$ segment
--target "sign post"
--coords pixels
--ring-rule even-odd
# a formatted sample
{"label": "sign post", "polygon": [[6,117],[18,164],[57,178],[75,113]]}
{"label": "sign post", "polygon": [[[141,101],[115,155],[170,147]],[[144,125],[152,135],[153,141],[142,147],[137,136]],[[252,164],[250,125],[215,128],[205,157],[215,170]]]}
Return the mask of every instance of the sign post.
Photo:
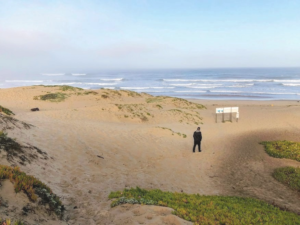
{"label": "sign post", "polygon": [[222,114],[222,121],[224,124],[225,120],[225,113],[230,113],[230,120],[232,123],[232,113],[236,113],[236,120],[238,123],[239,113],[239,107],[227,107],[223,108],[216,108],[216,122],[217,124],[217,119],[218,115],[217,117],[218,114]]}

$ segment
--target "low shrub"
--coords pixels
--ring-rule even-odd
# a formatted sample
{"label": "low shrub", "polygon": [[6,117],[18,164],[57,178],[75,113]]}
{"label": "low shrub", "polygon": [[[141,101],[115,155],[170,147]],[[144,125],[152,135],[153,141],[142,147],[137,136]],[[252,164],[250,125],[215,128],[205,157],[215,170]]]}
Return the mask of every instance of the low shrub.
{"label": "low shrub", "polygon": [[246,224],[300,224],[300,217],[295,213],[284,211],[279,208],[256,199],[250,198],[223,196],[205,196],[197,194],[174,193],[168,192],[164,192],[160,190],[145,190],[138,187],[136,188],[122,190],[124,191],[111,192],[109,196],[110,199],[117,199],[112,202],[111,206],[114,207],[118,205],[126,203],[135,204],[146,204],[169,207],[174,209],[173,215],[174,214],[197,225]]}
{"label": "low shrub", "polygon": [[54,194],[53,193],[51,189],[46,185],[34,177],[26,174],[23,171],[22,173],[18,167],[16,167],[12,168],[12,167],[0,165],[0,179],[8,179],[14,184],[15,192],[17,193],[21,191],[24,191],[30,200],[34,202],[37,201],[37,195],[41,198],[43,203],[45,203],[49,205],[51,211],[53,211],[58,215],[62,215],[64,208],[58,196]]}
{"label": "low shrub", "polygon": [[3,106],[0,105],[0,112],[6,113],[5,114],[10,116],[11,115],[15,115],[12,111],[8,109],[3,107]]}
{"label": "low shrub", "polygon": [[300,162],[300,143],[296,142],[289,141],[283,140],[285,141],[269,141],[261,142],[262,146],[263,144],[265,148],[265,150],[270,156],[277,158],[283,158],[292,159]]}
{"label": "low shrub", "polygon": [[300,192],[300,168],[288,167],[285,167],[276,169],[275,170],[272,175],[275,179],[291,188],[292,189]]}
{"label": "low shrub", "polygon": [[48,100],[52,102],[59,102],[64,101],[67,97],[67,95],[63,93],[58,92],[56,93],[51,93],[43,95],[37,96],[34,97],[34,100],[41,100],[45,101]]}

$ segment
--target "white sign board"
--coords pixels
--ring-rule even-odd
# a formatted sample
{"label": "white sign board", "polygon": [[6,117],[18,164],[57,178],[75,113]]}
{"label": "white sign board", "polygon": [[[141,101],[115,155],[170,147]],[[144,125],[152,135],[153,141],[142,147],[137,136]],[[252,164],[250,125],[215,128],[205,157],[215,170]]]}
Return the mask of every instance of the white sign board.
{"label": "white sign board", "polygon": [[223,113],[238,113],[239,111],[239,107],[226,107],[224,108],[216,108],[216,114]]}

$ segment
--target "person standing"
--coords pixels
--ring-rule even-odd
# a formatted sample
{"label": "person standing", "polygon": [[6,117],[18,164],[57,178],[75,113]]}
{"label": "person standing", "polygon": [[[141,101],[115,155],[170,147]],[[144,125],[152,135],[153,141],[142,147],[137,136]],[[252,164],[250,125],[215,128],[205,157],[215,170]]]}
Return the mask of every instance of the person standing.
{"label": "person standing", "polygon": [[195,131],[193,135],[194,141],[194,142],[193,152],[195,152],[195,148],[197,144],[198,145],[198,149],[200,153],[201,152],[201,148],[202,134],[200,130],[200,127],[198,127],[196,131]]}

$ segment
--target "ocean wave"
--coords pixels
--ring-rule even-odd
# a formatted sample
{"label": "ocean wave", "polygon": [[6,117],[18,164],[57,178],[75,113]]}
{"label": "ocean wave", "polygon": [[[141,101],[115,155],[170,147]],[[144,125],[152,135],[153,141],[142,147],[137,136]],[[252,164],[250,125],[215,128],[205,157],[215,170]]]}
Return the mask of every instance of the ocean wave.
{"label": "ocean wave", "polygon": [[282,92],[280,93],[276,92],[278,93],[274,92],[250,92],[251,95],[251,93],[258,94],[262,94],[277,95],[296,95],[300,94],[300,93],[294,93]]}
{"label": "ocean wave", "polygon": [[108,81],[121,81],[124,79],[122,78],[102,78],[99,80]]}
{"label": "ocean wave", "polygon": [[286,83],[282,83],[283,86],[300,86],[300,84],[292,84]]}
{"label": "ocean wave", "polygon": [[176,92],[183,93],[204,93],[208,91],[174,91],[174,92],[178,93]]}
{"label": "ocean wave", "polygon": [[197,83],[188,83],[186,84],[170,84],[168,85],[177,86],[190,86],[195,84]]}
{"label": "ocean wave", "polygon": [[120,87],[121,89],[130,90],[138,90],[149,89],[149,87]]}
{"label": "ocean wave", "polygon": [[194,81],[203,82],[271,82],[274,80],[270,79],[163,79],[163,81],[172,82],[176,81],[189,82],[196,82]]}
{"label": "ocean wave", "polygon": [[278,82],[289,83],[289,82],[294,83],[295,82],[296,83],[300,83],[300,79],[293,79],[291,80],[274,80],[274,82]]}
{"label": "ocean wave", "polygon": [[24,83],[41,83],[45,81],[42,80],[5,80],[5,82],[9,82],[9,83],[13,82]]}
{"label": "ocean wave", "polygon": [[115,89],[115,87],[102,87],[105,89]]}
{"label": "ocean wave", "polygon": [[216,91],[213,90],[209,92],[216,93],[244,93],[240,91],[230,91],[228,90],[229,91],[225,90]]}
{"label": "ocean wave", "polygon": [[44,76],[63,76],[66,74],[64,73],[59,73],[55,74],[41,74]]}
{"label": "ocean wave", "polygon": [[94,83],[78,82],[63,82],[65,83],[60,83],[56,85],[97,85],[101,86],[108,85],[115,85],[118,83]]}

